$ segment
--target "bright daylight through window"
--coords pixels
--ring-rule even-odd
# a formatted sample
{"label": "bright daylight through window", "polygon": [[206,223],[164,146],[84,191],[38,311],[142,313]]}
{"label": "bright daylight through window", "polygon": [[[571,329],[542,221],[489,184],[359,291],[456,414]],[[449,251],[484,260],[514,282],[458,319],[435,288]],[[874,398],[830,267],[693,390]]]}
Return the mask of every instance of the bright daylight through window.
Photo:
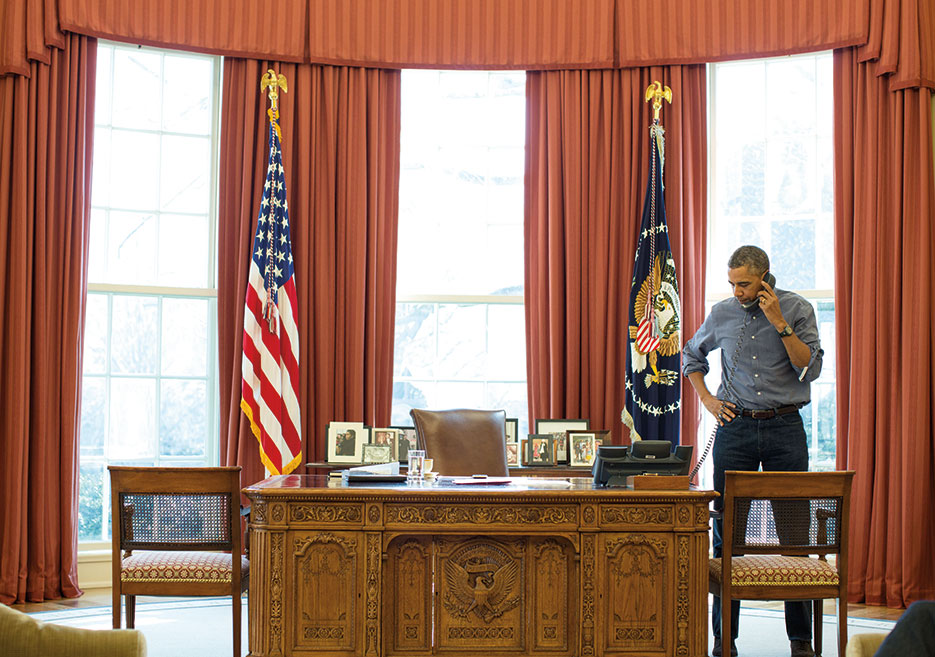
{"label": "bright daylight through window", "polygon": [[525,122],[525,74],[520,71],[497,72],[405,70],[402,75],[402,122],[397,300],[392,425],[411,425],[410,408],[452,408],[456,407],[505,409],[508,417],[519,418],[521,436],[527,431],[527,419],[523,285],[523,198]]}
{"label": "bright daylight through window", "polygon": [[217,463],[216,304],[214,253],[219,58],[102,43],[98,47],[93,173],[89,287],[84,344],[80,458],[79,541],[107,541],[111,532],[107,464],[160,465],[213,465]]}
{"label": "bright daylight through window", "polygon": [[[710,165],[707,289],[708,308],[729,293],[726,261],[737,246],[756,243],[767,251],[778,288],[796,291],[811,301],[815,307],[824,355],[822,374],[811,386],[812,403],[801,409],[810,446],[810,470],[829,470],[835,468],[835,367],[833,237],[832,55],[828,53],[725,63],[710,65],[709,145]],[[712,369],[706,380],[713,391],[720,379],[720,356],[709,359]],[[706,441],[714,425],[710,414],[705,414],[699,440]]]}

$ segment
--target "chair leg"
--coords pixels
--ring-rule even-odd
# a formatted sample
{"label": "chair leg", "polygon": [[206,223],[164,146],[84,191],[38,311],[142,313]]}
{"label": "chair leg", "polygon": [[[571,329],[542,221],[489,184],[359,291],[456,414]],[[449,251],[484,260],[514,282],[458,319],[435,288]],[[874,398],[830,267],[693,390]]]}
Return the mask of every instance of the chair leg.
{"label": "chair leg", "polygon": [[122,602],[119,587],[115,586],[112,590],[112,623],[113,629],[121,629],[121,616],[122,612],[121,605]]}
{"label": "chair leg", "polygon": [[843,594],[837,599],[838,611],[838,657],[845,657],[845,648],[847,641],[847,601]]}
{"label": "chair leg", "polygon": [[821,657],[822,650],[823,611],[823,599],[812,600],[813,604],[813,621],[814,629],[813,633],[814,645],[814,650],[817,657]]}
{"label": "chair leg", "polygon": [[136,595],[126,595],[125,598],[126,610],[127,624],[127,628],[131,629],[135,629],[135,609]]}
{"label": "chair leg", "polygon": [[242,599],[239,591],[233,595],[232,606],[232,610],[233,616],[232,620],[233,630],[233,653],[234,657],[241,657],[241,605]]}
{"label": "chair leg", "polygon": [[720,599],[721,603],[721,641],[722,657],[728,657],[731,653],[732,639],[731,614],[732,608],[730,596],[725,595],[725,587],[722,586]]}

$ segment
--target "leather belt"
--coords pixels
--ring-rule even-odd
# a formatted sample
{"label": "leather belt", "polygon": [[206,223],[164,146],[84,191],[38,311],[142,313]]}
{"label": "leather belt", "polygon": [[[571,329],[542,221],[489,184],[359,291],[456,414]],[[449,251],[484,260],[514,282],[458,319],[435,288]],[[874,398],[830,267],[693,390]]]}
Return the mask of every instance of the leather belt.
{"label": "leather belt", "polygon": [[740,414],[746,417],[751,417],[755,419],[769,419],[781,415],[797,412],[801,408],[797,405],[789,405],[771,409],[743,409]]}

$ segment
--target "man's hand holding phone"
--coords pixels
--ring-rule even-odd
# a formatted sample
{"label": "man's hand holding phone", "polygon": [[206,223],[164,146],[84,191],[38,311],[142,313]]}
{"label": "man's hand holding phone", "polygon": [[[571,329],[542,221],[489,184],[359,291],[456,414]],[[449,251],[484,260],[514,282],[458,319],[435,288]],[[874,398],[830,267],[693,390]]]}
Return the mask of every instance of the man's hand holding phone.
{"label": "man's hand holding phone", "polygon": [[786,325],[786,321],[783,316],[778,298],[772,286],[765,280],[761,282],[762,288],[757,294],[759,306],[766,318],[777,330],[781,330]]}

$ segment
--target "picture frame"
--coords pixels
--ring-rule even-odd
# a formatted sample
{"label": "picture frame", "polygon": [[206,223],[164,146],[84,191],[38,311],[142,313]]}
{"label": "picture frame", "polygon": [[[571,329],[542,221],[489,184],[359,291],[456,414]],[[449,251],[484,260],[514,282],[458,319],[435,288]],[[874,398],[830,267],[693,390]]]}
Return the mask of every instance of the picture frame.
{"label": "picture frame", "polygon": [[527,463],[531,466],[552,466],[556,464],[555,455],[555,447],[554,436],[551,434],[529,434],[527,441]]}
{"label": "picture frame", "polygon": [[550,434],[554,436],[556,440],[555,450],[557,463],[568,463],[567,439],[566,432],[574,430],[589,430],[590,424],[589,419],[536,419],[535,424],[535,434]]}
{"label": "picture frame", "polygon": [[327,430],[327,462],[332,463],[361,464],[363,456],[363,445],[370,443],[370,429],[361,422],[333,422],[328,423]]}
{"label": "picture frame", "polygon": [[597,453],[597,448],[603,445],[611,445],[611,430],[606,430],[604,431],[594,431],[595,437],[595,456]]}
{"label": "picture frame", "polygon": [[380,444],[371,443],[363,445],[362,462],[365,464],[376,464],[387,463],[393,460],[391,450],[391,445],[387,444]]}
{"label": "picture frame", "polygon": [[596,432],[574,431],[574,430],[567,433],[569,444],[569,465],[575,467],[592,467],[596,454]]}
{"label": "picture frame", "polygon": [[390,460],[398,460],[398,452],[399,430],[394,428],[373,428],[371,432],[371,443],[375,445],[386,445],[390,446]]}
{"label": "picture frame", "polygon": [[415,428],[410,426],[395,426],[389,427],[398,431],[397,447],[397,459],[400,463],[404,463],[408,464],[408,451],[411,449],[418,449],[418,437]]}
{"label": "picture frame", "polygon": [[519,426],[519,422],[518,418],[506,418],[505,423],[505,439],[507,443],[517,443],[518,439]]}
{"label": "picture frame", "polygon": [[509,467],[518,467],[520,464],[520,446],[518,442],[507,442],[505,446],[506,447],[507,465]]}
{"label": "picture frame", "polygon": [[528,449],[527,446],[528,442],[528,438],[524,438],[519,440],[519,451],[520,465],[524,466],[528,465],[527,454]]}

